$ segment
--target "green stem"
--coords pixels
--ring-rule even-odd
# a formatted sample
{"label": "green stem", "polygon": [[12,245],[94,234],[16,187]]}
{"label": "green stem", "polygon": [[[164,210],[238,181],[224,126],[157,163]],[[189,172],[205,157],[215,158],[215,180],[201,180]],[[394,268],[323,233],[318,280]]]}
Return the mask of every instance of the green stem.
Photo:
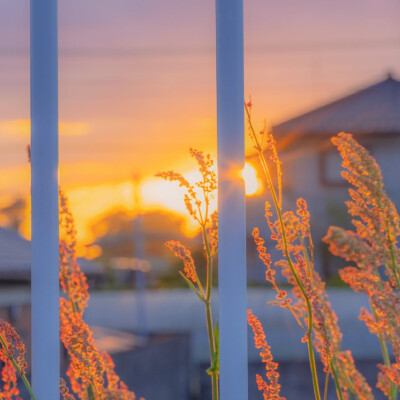
{"label": "green stem", "polygon": [[207,322],[207,327],[209,343],[209,344],[211,363],[215,354],[215,343],[213,327],[212,314],[211,307],[209,301],[205,301],[206,318]]}
{"label": "green stem", "polygon": [[[215,338],[212,315],[211,304],[212,277],[212,268],[213,270],[212,256],[207,236],[206,227],[205,225],[202,225],[203,238],[206,250],[207,260],[207,279],[205,301],[205,305],[207,325],[208,336],[210,352],[210,356],[211,366],[213,366],[215,361],[218,356],[216,353],[216,347]],[[212,393],[212,400],[219,400],[218,382],[219,370],[213,368],[211,373]]]}
{"label": "green stem", "polygon": [[212,259],[211,250],[209,244],[205,225],[203,225],[202,228],[202,232],[204,244],[205,244],[207,261],[207,275],[206,292],[206,296],[205,296],[207,301],[210,301],[211,297],[211,293],[213,281],[212,270]]}
{"label": "green stem", "polygon": [[96,399],[92,384],[89,384],[88,389],[88,400],[94,400]]}
{"label": "green stem", "polygon": [[22,373],[21,378],[32,400],[36,400],[36,398],[33,392],[29,382],[25,374],[23,374]]}
{"label": "green stem", "polygon": [[391,256],[392,266],[392,270],[395,276],[396,281],[398,289],[400,290],[400,279],[398,274],[398,270],[396,260],[393,243],[390,232],[389,225],[387,220],[385,220],[387,237],[388,238]]}
{"label": "green stem", "polygon": [[[211,306],[209,300],[205,300],[205,305],[207,325],[208,339],[209,340],[210,358],[211,365],[212,367],[216,358],[216,346],[214,333],[212,315]],[[212,395],[212,400],[218,400],[218,379],[219,371],[216,369],[211,371]]]}
{"label": "green stem", "polygon": [[[95,392],[96,392],[99,400],[103,400],[102,399],[101,393],[96,385],[92,376],[91,377],[93,382],[89,384],[88,389],[88,400],[96,400]],[[73,311],[76,314],[80,312],[79,307],[77,303],[73,301],[68,291],[67,294],[71,302]]]}
{"label": "green stem", "polygon": [[[391,367],[391,363],[389,354],[386,342],[385,341],[380,333],[377,333],[377,335],[380,345],[382,355],[383,359],[385,365],[390,368]],[[398,390],[395,384],[391,381],[390,382],[391,392],[389,398],[391,400],[396,400],[397,398],[397,392]],[[378,317],[377,316],[374,308],[371,303],[371,310],[372,310],[375,321],[377,321]]]}
{"label": "green stem", "polygon": [[313,273],[309,257],[305,245],[303,238],[299,236],[299,240],[301,244],[302,250],[303,255],[305,259],[307,267],[307,271],[309,275],[309,278],[312,279],[312,273]]}
{"label": "green stem", "polygon": [[212,384],[212,399],[214,400],[218,400],[219,398],[218,380],[218,375],[215,373],[214,372],[211,376]]}
{"label": "green stem", "polygon": [[206,206],[204,216],[200,206],[200,204],[195,197],[194,200],[196,201],[199,217],[197,220],[200,224],[203,238],[203,242],[206,250],[206,257],[207,261],[206,270],[206,285],[205,292],[196,271],[197,282],[200,292],[200,296],[205,305],[208,338],[209,342],[210,358],[211,365],[210,369],[212,389],[212,400],[218,400],[219,396],[218,385],[218,380],[219,372],[218,368],[215,368],[215,361],[218,357],[212,316],[211,303],[211,293],[213,281],[212,272],[212,255],[207,235],[207,226],[209,207],[209,198],[207,193],[203,187],[204,202]]}
{"label": "green stem", "polygon": [[329,381],[329,369],[326,373],[325,383],[324,394],[324,400],[327,400],[328,387]]}
{"label": "green stem", "polygon": [[332,371],[333,376],[337,394],[339,400],[343,400],[342,392],[341,389],[338,377],[338,372],[337,374],[336,368],[331,359],[330,363],[330,367]]}
{"label": "green stem", "polygon": [[321,399],[320,395],[319,386],[316,367],[315,358],[312,343],[312,338],[310,333],[309,332],[307,339],[310,366],[312,375],[312,379],[314,391],[314,393],[316,400],[320,400]]}
{"label": "green stem", "polygon": [[[389,354],[386,342],[381,334],[377,331],[378,342],[379,340],[383,360],[385,365],[390,368],[391,367],[391,363]],[[390,380],[391,392],[390,397],[389,395],[390,400],[397,400],[397,392],[398,390],[395,384]],[[375,270],[374,275],[379,278],[378,283],[380,289],[383,290],[384,288],[382,283],[380,274],[378,270]],[[379,318],[372,303],[370,298],[370,305],[373,315],[375,323]],[[391,243],[390,238],[388,233],[388,239]],[[389,330],[389,335],[393,338],[392,333],[391,335]]]}
{"label": "green stem", "polygon": [[[32,400],[36,400],[36,397],[32,390],[31,386],[26,376],[26,374],[22,372],[18,364],[15,360],[14,357],[7,354],[6,351],[2,351],[9,359],[12,363],[18,374],[20,375],[23,382],[26,388],[29,393]],[[6,343],[2,335],[0,335],[0,341],[4,349],[8,348],[7,347]]]}

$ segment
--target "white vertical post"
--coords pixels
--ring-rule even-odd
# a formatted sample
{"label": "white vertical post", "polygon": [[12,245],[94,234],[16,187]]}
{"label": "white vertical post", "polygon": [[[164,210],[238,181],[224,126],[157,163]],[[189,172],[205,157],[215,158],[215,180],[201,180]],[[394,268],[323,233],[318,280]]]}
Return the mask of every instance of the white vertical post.
{"label": "white vertical post", "polygon": [[218,167],[219,253],[218,257],[219,269],[220,376],[220,400],[246,400],[248,396],[247,345],[246,280],[246,242],[244,182],[241,177],[241,171],[244,166],[244,71],[243,40],[243,0],[216,0],[217,79],[217,116],[218,138]]}
{"label": "white vertical post", "polygon": [[146,295],[146,277],[145,272],[141,269],[145,260],[146,255],[145,250],[144,232],[143,225],[143,216],[140,209],[133,220],[134,226],[134,253],[135,257],[138,261],[137,266],[138,268],[135,272],[136,305],[137,317],[137,332],[140,339],[143,340],[147,338],[147,318],[145,297]]}
{"label": "white vertical post", "polygon": [[148,334],[147,327],[147,317],[145,295],[146,297],[146,277],[145,272],[141,269],[146,258],[143,218],[141,191],[141,180],[140,175],[135,174],[133,178],[134,182],[134,202],[136,211],[136,215],[133,220],[134,257],[138,260],[137,269],[134,274],[135,274],[136,303],[137,319],[137,332],[140,339],[143,340],[147,339]]}
{"label": "white vertical post", "polygon": [[57,0],[31,0],[31,46],[30,50],[31,70],[31,172],[32,222],[32,261],[31,284],[32,324],[32,375],[33,389],[38,400],[59,400],[60,353],[59,338],[59,248],[58,181],[58,21]]}

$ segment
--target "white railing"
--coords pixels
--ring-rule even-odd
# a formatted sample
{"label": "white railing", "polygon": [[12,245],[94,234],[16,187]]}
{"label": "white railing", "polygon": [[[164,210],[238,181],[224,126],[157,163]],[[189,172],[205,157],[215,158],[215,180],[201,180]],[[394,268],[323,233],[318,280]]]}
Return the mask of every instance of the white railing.
{"label": "white railing", "polygon": [[217,107],[218,187],[219,235],[218,256],[220,343],[220,400],[246,400],[248,395],[247,374],[247,333],[246,310],[246,244],[244,183],[240,176],[244,165],[244,81],[243,38],[243,0],[216,0],[217,76]]}
{"label": "white railing", "polygon": [[[57,400],[59,396],[59,323],[58,242],[58,85],[57,0],[31,0],[31,121],[32,125],[31,142],[32,178],[32,355],[33,387],[38,400]],[[221,400],[247,400],[247,355],[245,205],[244,185],[240,172],[244,165],[244,121],[243,106],[244,102],[243,53],[243,0],[216,0],[217,54],[217,100],[219,199],[219,266],[220,380]]]}
{"label": "white railing", "polygon": [[31,0],[31,139],[31,183],[32,205],[32,272],[31,276],[32,310],[32,380],[33,388],[38,400],[57,400],[59,396],[59,367],[60,363],[59,326],[59,252],[58,227],[59,223],[58,208],[58,46],[57,0]]}

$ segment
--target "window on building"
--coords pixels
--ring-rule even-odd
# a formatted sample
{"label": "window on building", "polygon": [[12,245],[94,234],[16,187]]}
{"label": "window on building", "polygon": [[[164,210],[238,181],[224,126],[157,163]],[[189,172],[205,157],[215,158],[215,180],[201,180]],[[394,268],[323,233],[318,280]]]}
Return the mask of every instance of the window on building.
{"label": "window on building", "polygon": [[322,150],[319,155],[319,172],[320,182],[323,186],[334,187],[343,187],[347,186],[347,182],[342,178],[341,173],[342,169],[341,164],[341,157],[336,149],[330,149],[326,150]]}

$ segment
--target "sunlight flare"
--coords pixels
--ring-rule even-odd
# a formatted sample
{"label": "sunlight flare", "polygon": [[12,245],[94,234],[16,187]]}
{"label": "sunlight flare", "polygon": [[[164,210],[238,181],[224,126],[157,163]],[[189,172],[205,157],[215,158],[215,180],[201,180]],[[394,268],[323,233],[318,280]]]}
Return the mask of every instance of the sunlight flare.
{"label": "sunlight flare", "polygon": [[256,170],[250,163],[245,163],[245,166],[242,171],[242,176],[244,180],[245,184],[245,190],[246,196],[252,196],[260,194],[262,192],[263,186],[261,180],[258,178]]}

